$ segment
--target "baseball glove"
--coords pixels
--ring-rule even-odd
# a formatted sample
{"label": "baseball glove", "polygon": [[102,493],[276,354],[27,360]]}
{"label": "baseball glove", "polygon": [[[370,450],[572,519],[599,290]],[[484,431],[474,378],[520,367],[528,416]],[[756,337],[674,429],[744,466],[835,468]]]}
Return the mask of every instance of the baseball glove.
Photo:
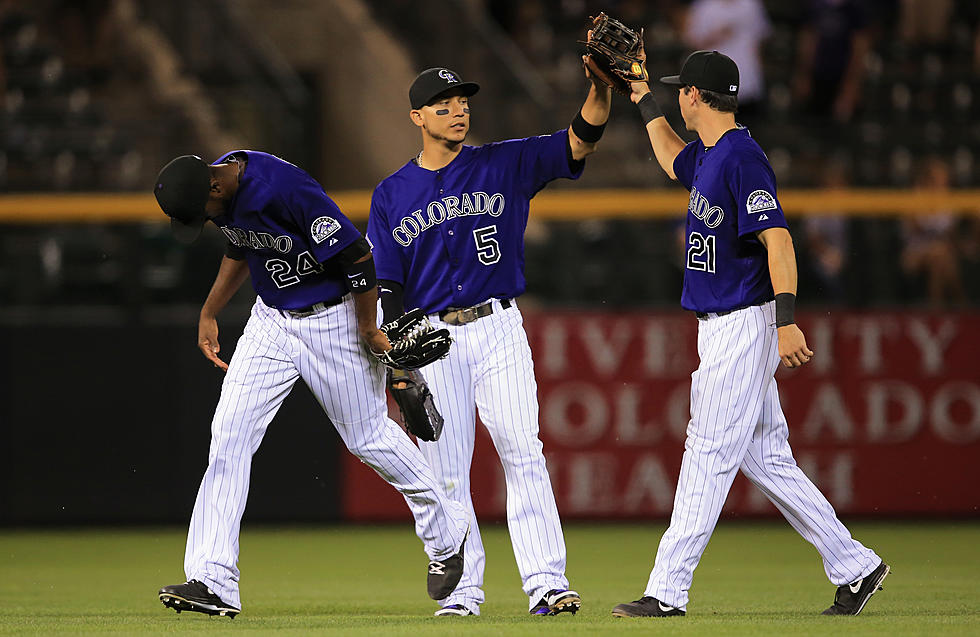
{"label": "baseball glove", "polygon": [[421,440],[432,442],[438,440],[442,432],[444,420],[435,405],[433,397],[421,373],[417,371],[395,370],[389,370],[387,380],[388,389],[399,407],[405,427],[412,434]]}
{"label": "baseball glove", "polygon": [[594,19],[585,44],[588,50],[586,57],[586,64],[592,74],[618,92],[628,96],[631,92],[630,82],[644,81],[648,79],[644,64],[646,58],[643,48],[643,31],[636,32],[618,21],[601,12]]}
{"label": "baseball glove", "polygon": [[380,353],[374,352],[375,356],[384,364],[389,367],[402,370],[415,370],[447,355],[452,342],[447,329],[435,329],[420,309],[416,308],[396,319],[382,325],[380,329],[388,339],[393,349]]}

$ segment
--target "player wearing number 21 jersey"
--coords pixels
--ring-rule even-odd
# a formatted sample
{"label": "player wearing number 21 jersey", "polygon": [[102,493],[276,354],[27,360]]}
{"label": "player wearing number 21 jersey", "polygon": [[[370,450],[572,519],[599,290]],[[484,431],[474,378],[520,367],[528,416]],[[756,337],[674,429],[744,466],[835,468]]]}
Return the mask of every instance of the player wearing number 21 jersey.
{"label": "player wearing number 21 jersey", "polygon": [[530,349],[515,299],[525,291],[523,237],[528,220],[530,199],[554,178],[579,178],[585,156],[592,152],[609,114],[609,88],[593,83],[585,103],[569,129],[542,136],[511,140],[475,147],[462,144],[469,127],[470,98],[479,88],[447,68],[432,68],[418,75],[409,92],[412,120],[422,131],[423,151],[378,185],[373,194],[367,234],[374,250],[385,320],[400,314],[404,308],[421,307],[438,327],[448,327],[455,342],[448,356],[422,370],[446,424],[441,439],[419,445],[451,497],[464,505],[472,518],[463,578],[455,591],[441,603],[437,616],[479,614],[483,600],[484,549],[473,511],[470,486],[470,467],[474,450],[476,408],[492,439],[504,469],[507,493],[507,523],[531,614],[542,615],[578,611],[581,600],[565,578],[566,550],[554,495],[539,437],[537,392]]}
{"label": "player wearing number 21 jersey", "polygon": [[668,617],[685,615],[695,569],[715,527],[736,473],[740,471],[772,501],[792,526],[819,551],[828,579],[839,588],[833,605],[823,612],[830,615],[857,615],[890,571],[877,554],[854,539],[837,517],[833,507],[797,465],[788,442],[788,425],[781,409],[774,374],[780,361],[789,368],[804,365],[814,356],[795,321],[796,263],[792,241],[778,200],[774,174],[764,153],[745,128],[735,125],[739,72],[733,60],[715,51],[698,51],[688,56],[679,75],[660,79],[662,83],[680,86],[678,104],[687,129],[698,133],[698,140],[685,145],[665,119],[646,82],[633,82],[631,98],[639,107],[656,159],[665,172],[690,191],[686,225],[687,247],[681,305],[697,315],[699,367],[692,375],[690,417],[670,525],[662,538],[643,597],[633,602],[616,605],[612,612],[619,617]]}
{"label": "player wearing number 21 jersey", "polygon": [[690,190],[686,227],[687,247],[681,302],[683,308],[699,312],[716,312],[754,305],[772,300],[774,296],[769,274],[766,248],[753,238],[755,234],[768,228],[787,228],[782,208],[775,196],[775,178],[764,153],[744,127],[727,131],[709,152],[700,139],[686,145],[673,162],[677,180]]}

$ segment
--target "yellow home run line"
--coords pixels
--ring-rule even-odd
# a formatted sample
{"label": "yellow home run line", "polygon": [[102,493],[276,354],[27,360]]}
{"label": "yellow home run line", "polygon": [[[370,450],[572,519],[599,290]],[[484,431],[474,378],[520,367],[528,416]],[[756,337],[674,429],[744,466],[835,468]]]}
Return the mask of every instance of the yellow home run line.
{"label": "yellow home run line", "polygon": [[[980,190],[976,189],[933,193],[915,190],[855,189],[829,191],[816,189],[788,189],[779,192],[779,198],[788,216],[820,214],[838,216],[923,216],[946,210],[980,216]],[[115,193],[79,193],[67,194],[28,193],[0,195],[0,223],[34,224],[57,223],[162,222],[166,220],[151,194]],[[627,189],[564,189],[539,193],[532,201],[532,213],[535,218],[549,220],[581,220],[605,218],[639,219],[646,218],[682,218],[687,206],[688,194],[680,188],[667,190]],[[329,192],[329,194],[353,221],[365,221],[368,215],[371,190]]]}

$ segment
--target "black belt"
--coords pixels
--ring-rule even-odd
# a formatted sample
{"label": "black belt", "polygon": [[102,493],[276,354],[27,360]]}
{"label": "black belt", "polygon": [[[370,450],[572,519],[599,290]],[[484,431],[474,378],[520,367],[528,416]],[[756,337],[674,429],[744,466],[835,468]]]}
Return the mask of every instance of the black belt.
{"label": "black belt", "polygon": [[295,309],[282,309],[281,312],[293,318],[303,318],[311,316],[329,307],[335,306],[343,302],[346,295],[314,304],[305,308]]}
{"label": "black belt", "polygon": [[[452,325],[463,325],[489,315],[493,313],[493,303],[491,301],[481,305],[465,308],[452,308],[438,312],[440,319]],[[509,309],[512,305],[511,299],[504,299],[500,301],[501,309]]]}
{"label": "black belt", "polygon": [[763,301],[743,306],[724,311],[716,312],[695,312],[696,318],[703,320],[713,316],[718,317],[730,314],[737,311],[751,307],[764,305],[773,299]]}

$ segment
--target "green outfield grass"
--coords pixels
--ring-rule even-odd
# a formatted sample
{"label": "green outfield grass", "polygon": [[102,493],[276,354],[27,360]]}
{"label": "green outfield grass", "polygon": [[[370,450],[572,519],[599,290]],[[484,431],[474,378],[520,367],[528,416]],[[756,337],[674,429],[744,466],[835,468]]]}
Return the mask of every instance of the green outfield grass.
{"label": "green outfield grass", "polygon": [[320,529],[247,528],[242,536],[243,614],[233,620],[184,612],[179,616],[160,605],[155,593],[161,585],[182,582],[183,530],[0,531],[0,634],[159,633],[398,635],[573,635],[669,633],[673,635],[842,635],[980,634],[979,523],[880,523],[851,525],[856,537],[877,549],[894,568],[881,591],[859,618],[820,617],[818,613],[832,602],[834,589],[826,580],[817,554],[784,523],[721,523],[696,574],[687,618],[651,620],[612,618],[612,606],[641,596],[664,524],[566,526],[570,559],[568,573],[573,586],[583,594],[584,608],[577,616],[528,617],[510,544],[503,525],[491,525],[483,532],[489,555],[482,617],[433,618],[436,605],[425,596],[425,558],[409,524],[396,527],[335,527]]}

